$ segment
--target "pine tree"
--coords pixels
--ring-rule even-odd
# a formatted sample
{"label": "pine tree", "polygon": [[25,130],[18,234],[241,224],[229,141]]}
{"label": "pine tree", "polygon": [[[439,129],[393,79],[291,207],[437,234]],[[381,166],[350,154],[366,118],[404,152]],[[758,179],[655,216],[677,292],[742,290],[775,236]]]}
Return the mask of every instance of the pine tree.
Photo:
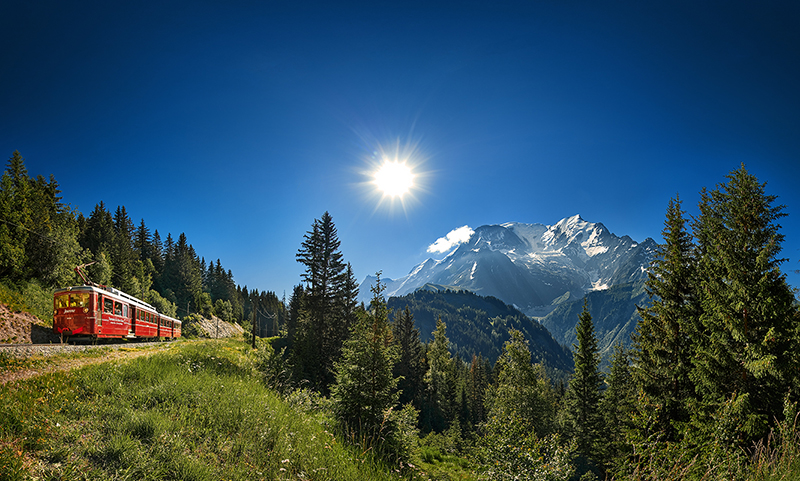
{"label": "pine tree", "polygon": [[134,263],[136,255],[133,249],[133,240],[134,226],[123,205],[117,208],[114,217],[114,234],[111,251],[111,261],[113,266],[112,281],[114,286],[126,292],[130,292],[134,289],[131,281],[134,270]]}
{"label": "pine tree", "polygon": [[469,413],[469,418],[467,422],[467,428],[474,429],[487,420],[487,416],[486,399],[485,395],[490,384],[493,372],[490,364],[481,354],[473,355],[469,368],[467,387],[467,401]]}
{"label": "pine tree", "polygon": [[0,276],[15,279],[21,279],[24,275],[24,269],[27,262],[26,247],[32,220],[32,214],[29,200],[31,187],[24,160],[19,152],[15,151],[8,161],[7,167],[0,181],[0,215],[3,219],[0,223]]}
{"label": "pine tree", "polygon": [[157,229],[153,232],[151,244],[152,254],[151,259],[156,272],[156,276],[154,281],[158,286],[158,278],[163,271],[164,265],[164,257],[163,246],[160,235]]}
{"label": "pine tree", "polygon": [[626,440],[626,433],[633,428],[632,421],[636,405],[636,392],[630,366],[629,353],[623,345],[616,344],[612,355],[610,371],[605,380],[606,386],[601,398],[600,407],[603,418],[603,433],[600,452],[601,458],[606,466],[617,465],[625,463],[625,456],[629,450],[629,445]]}
{"label": "pine tree", "polygon": [[392,340],[392,334],[388,319],[389,312],[382,293],[384,288],[379,276],[378,282],[371,289],[373,294],[369,312],[363,314],[352,330],[351,337],[345,342],[340,360],[335,363],[335,381],[331,389],[331,396],[337,416],[350,430],[359,434],[358,439],[364,435],[376,438],[389,414],[389,410],[396,405],[398,398],[396,387],[399,379],[392,374],[394,365],[397,359],[397,349]]}
{"label": "pine tree", "polygon": [[656,259],[652,264],[646,285],[651,301],[650,307],[638,309],[641,319],[633,337],[635,364],[634,373],[637,384],[646,396],[642,404],[642,409],[647,412],[645,418],[654,419],[653,425],[639,425],[645,437],[658,432],[663,441],[677,441],[676,423],[687,421],[689,414],[688,401],[694,397],[694,385],[688,376],[691,370],[694,347],[691,341],[697,328],[696,324],[700,311],[696,289],[696,262],[691,234],[687,233],[680,198],[669,201],[663,232],[664,244],[660,245]]}
{"label": "pine tree", "polygon": [[307,322],[296,326],[304,330],[299,334],[303,339],[304,352],[297,351],[293,353],[294,362],[309,381],[324,392],[333,381],[333,368],[353,321],[350,307],[354,299],[354,291],[351,285],[352,277],[343,258],[336,228],[329,213],[325,212],[321,219],[314,221],[311,231],[307,232],[296,256],[297,261],[306,266],[302,278],[306,284],[304,300],[305,308],[308,315]]}
{"label": "pine tree", "polygon": [[144,261],[148,259],[152,259],[153,255],[151,244],[151,237],[149,229],[145,225],[144,219],[141,219],[140,224],[135,233],[133,245],[134,251],[140,261]]}
{"label": "pine tree", "polygon": [[602,419],[599,407],[603,379],[598,369],[600,360],[596,337],[594,331],[592,318],[588,310],[587,301],[584,300],[583,310],[579,317],[579,321],[576,328],[577,345],[573,344],[574,372],[570,379],[568,388],[565,395],[565,406],[569,429],[576,444],[576,451],[583,461],[593,465],[598,462],[598,442],[601,438]]}
{"label": "pine tree", "polygon": [[777,196],[765,194],[765,184],[761,183],[742,166],[727,176],[727,183],[718,185],[713,191],[701,191],[700,214],[693,225],[699,252],[699,282],[702,310],[700,327],[694,338],[697,348],[692,376],[702,397],[705,415],[714,417],[714,411],[733,413],[734,418],[726,424],[735,427],[721,436],[734,445],[746,445],[766,434],[769,422],[782,417],[783,399],[797,379],[798,366],[795,352],[797,331],[793,294],[779,265],[786,260],[778,258],[784,236],[780,234],[778,220],[785,215],[782,205],[774,205]]}
{"label": "pine tree", "polygon": [[166,299],[176,303],[180,312],[196,312],[202,308],[202,277],[200,263],[193,248],[188,242],[185,234],[181,233],[177,243],[174,243],[170,234],[168,234],[165,249],[165,256],[164,271],[160,280]]}
{"label": "pine tree", "polygon": [[425,400],[422,412],[422,423],[428,431],[442,432],[448,428],[457,415],[455,408],[456,386],[454,361],[449,350],[449,340],[446,334],[446,325],[440,317],[437,321],[436,328],[432,334],[433,339],[427,347],[427,353],[428,369],[424,378],[426,387]]}
{"label": "pine tree", "polygon": [[48,182],[40,175],[34,180],[29,180],[29,191],[28,204],[30,208],[31,224],[27,227],[30,233],[25,248],[26,265],[24,271],[25,278],[34,278],[49,286],[73,284],[76,277],[73,270],[76,265],[84,263],[85,256],[77,241],[77,226],[73,212],[61,200],[58,184],[52,175]]}
{"label": "pine tree", "polygon": [[510,332],[510,338],[505,344],[503,354],[499,357],[495,367],[498,383],[490,391],[491,395],[487,397],[488,423],[518,424],[521,429],[533,431],[537,437],[541,438],[554,432],[555,406],[555,395],[541,365],[531,364],[531,354],[526,340],[520,331],[513,329]]}
{"label": "pine tree", "polygon": [[399,359],[395,367],[394,375],[400,378],[398,386],[400,390],[400,404],[413,403],[416,408],[421,409],[421,397],[423,389],[423,378],[425,373],[424,358],[424,347],[420,339],[419,329],[415,326],[413,316],[407,306],[400,314],[395,316],[392,326],[394,339],[399,351]]}
{"label": "pine tree", "polygon": [[289,301],[288,310],[288,316],[286,324],[286,335],[289,349],[293,349],[295,342],[299,325],[301,321],[305,292],[302,284],[299,284],[294,287]]}

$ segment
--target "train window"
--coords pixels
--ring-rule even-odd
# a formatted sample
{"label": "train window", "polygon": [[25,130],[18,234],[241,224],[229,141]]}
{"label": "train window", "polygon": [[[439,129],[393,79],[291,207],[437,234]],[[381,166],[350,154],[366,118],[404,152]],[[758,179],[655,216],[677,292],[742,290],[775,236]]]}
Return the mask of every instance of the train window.
{"label": "train window", "polygon": [[88,307],[89,303],[89,299],[90,293],[75,293],[71,295],[71,305],[75,305],[75,306],[83,308],[84,307]]}
{"label": "train window", "polygon": [[114,311],[115,315],[121,316],[122,314],[122,304],[118,302],[115,302],[114,305]]}
{"label": "train window", "polygon": [[123,317],[129,317],[128,310],[128,305],[124,304],[122,305]]}
{"label": "train window", "polygon": [[63,294],[55,297],[55,307],[58,309],[68,307],[69,303],[69,294]]}
{"label": "train window", "polygon": [[112,300],[108,298],[104,298],[104,304],[103,302],[104,308],[104,312],[109,314],[113,313],[113,300]]}

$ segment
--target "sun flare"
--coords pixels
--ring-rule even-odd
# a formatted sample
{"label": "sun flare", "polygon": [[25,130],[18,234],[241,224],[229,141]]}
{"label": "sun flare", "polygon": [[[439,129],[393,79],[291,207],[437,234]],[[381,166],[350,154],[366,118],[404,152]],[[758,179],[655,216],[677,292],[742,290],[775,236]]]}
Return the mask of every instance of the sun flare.
{"label": "sun flare", "polygon": [[396,161],[392,162],[386,161],[374,174],[374,182],[378,188],[385,196],[396,197],[401,197],[411,189],[414,185],[414,175],[410,167],[404,162],[400,162]]}

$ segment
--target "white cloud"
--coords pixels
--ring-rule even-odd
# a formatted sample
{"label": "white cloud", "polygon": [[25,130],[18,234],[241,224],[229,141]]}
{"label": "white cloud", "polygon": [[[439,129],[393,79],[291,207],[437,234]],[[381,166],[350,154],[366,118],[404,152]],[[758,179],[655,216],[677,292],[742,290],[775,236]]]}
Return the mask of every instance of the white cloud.
{"label": "white cloud", "polygon": [[428,246],[427,251],[433,253],[443,253],[448,251],[457,245],[468,241],[474,232],[470,227],[465,225],[451,231],[444,237],[439,238],[432,244]]}

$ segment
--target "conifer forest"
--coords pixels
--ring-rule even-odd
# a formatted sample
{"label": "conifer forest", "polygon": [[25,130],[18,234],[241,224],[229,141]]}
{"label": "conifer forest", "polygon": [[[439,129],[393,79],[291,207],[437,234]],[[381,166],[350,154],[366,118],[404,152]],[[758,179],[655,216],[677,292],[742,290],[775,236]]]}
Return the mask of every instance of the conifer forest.
{"label": "conifer forest", "polygon": [[[787,213],[767,187],[741,165],[701,192],[696,216],[688,215],[678,195],[665,206],[662,238],[646,284],[650,302],[638,307],[639,323],[629,344],[616,346],[609,368],[602,368],[591,315],[586,307],[575,320],[577,343],[543,350],[543,326],[504,312],[491,320],[504,327],[495,350],[468,349],[469,332],[454,315],[436,318],[433,331],[422,333],[410,306],[388,302],[379,271],[368,305],[358,301],[359,283],[344,255],[332,214],[323,212],[304,233],[283,233],[298,236],[296,260],[304,271],[296,286],[283,295],[235,284],[233,271],[223,268],[224,251],[207,260],[194,249],[189,239],[132,219],[124,206],[108,207],[100,200],[87,216],[65,203],[56,178],[29,177],[22,154],[13,152],[0,181],[0,287],[6,292],[21,293],[38,316],[46,321],[53,288],[81,284],[73,268],[82,264],[92,281],[115,287],[156,306],[160,312],[182,318],[216,316],[225,321],[241,323],[254,346],[256,337],[267,339],[258,366],[267,385],[282,396],[308,396],[319,409],[329,410],[341,434],[348,442],[372,451],[389,466],[406,466],[421,458],[452,456],[466,460],[475,479],[527,480],[588,479],[779,479],[800,478],[800,432],[797,427],[800,392],[800,312],[794,291],[783,274],[781,219]],[[433,294],[414,302],[439,302]],[[458,332],[458,350],[449,338]]]}

